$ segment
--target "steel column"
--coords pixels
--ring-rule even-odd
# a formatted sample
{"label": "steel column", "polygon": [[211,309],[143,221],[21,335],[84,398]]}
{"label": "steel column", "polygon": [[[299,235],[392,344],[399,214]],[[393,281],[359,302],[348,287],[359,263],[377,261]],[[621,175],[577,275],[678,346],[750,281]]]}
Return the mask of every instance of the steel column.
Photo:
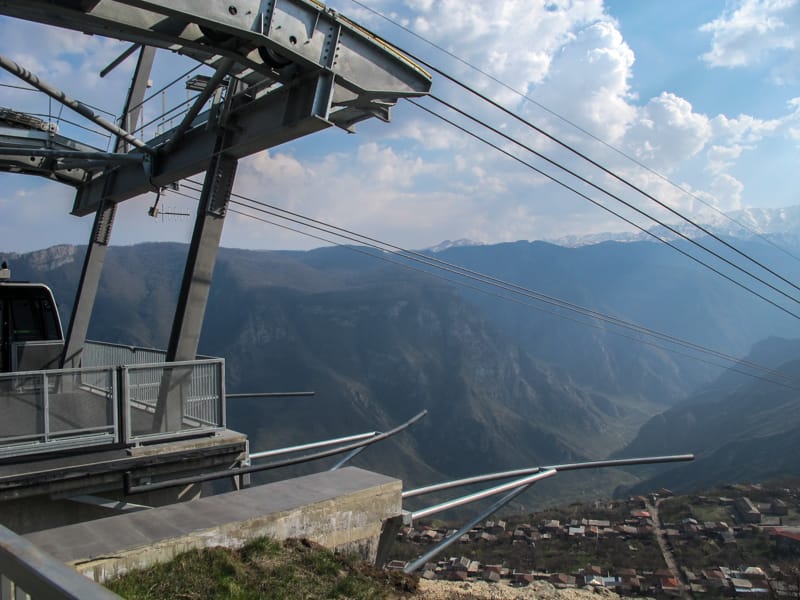
{"label": "steel column", "polygon": [[[210,165],[206,173],[174,318],[166,355],[166,362],[175,362],[195,360],[212,278],[227,209],[238,164],[238,159],[225,153],[229,134],[223,125],[218,131]],[[154,417],[154,431],[169,431],[180,428],[184,413],[185,395],[184,391],[189,382],[191,374],[189,369],[178,368],[165,371],[159,392],[159,398]],[[231,99],[239,82],[231,81],[221,111],[221,122],[226,119]]]}
{"label": "steel column", "polygon": [[166,362],[195,360],[212,277],[221,237],[226,212],[239,159],[224,155],[223,133],[215,149],[215,157],[211,167],[206,174],[182,283],[166,357]]}
{"label": "steel column", "polygon": [[[61,364],[62,368],[79,367],[80,357],[85,341],[114,220],[116,209],[116,203],[104,202],[96,213],[90,241],[87,248],[82,271],[66,338]],[[146,46],[141,49],[123,112],[124,118],[124,129],[133,130],[142,109],[141,105],[145,94],[155,54],[155,48]],[[115,152],[127,152],[127,144],[125,138],[117,137]]]}

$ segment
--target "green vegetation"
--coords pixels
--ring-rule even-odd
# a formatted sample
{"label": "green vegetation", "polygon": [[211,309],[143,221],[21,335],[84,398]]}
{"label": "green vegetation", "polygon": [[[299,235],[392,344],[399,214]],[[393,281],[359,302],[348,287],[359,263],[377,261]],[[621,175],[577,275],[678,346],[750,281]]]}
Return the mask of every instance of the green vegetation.
{"label": "green vegetation", "polygon": [[334,553],[306,540],[288,540],[282,544],[262,537],[237,550],[218,548],[191,551],[181,555],[169,563],[131,572],[106,584],[111,590],[129,600],[195,599],[212,600],[251,600],[344,599],[363,600],[406,597],[416,589],[416,579],[395,571],[389,572],[374,568],[352,557]]}
{"label": "green vegetation", "polygon": [[704,522],[710,521],[717,522],[721,521],[732,525],[732,510],[730,507],[722,506],[717,506],[697,505],[692,507],[693,516],[697,521]]}

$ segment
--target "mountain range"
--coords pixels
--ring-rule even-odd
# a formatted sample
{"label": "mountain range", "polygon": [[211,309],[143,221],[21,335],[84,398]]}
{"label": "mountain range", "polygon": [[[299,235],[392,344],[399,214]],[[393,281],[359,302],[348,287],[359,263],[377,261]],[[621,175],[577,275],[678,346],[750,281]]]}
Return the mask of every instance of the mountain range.
{"label": "mountain range", "polygon": [[653,451],[669,453],[679,451],[696,453],[696,460],[644,479],[625,492],[638,493],[663,487],[677,491],[691,491],[706,486],[741,481],[762,481],[790,476],[800,476],[800,465],[797,460],[800,448],[800,341],[771,338],[756,345],[747,359],[773,367],[773,372],[767,375],[769,381],[746,378],[734,372],[727,372],[710,386],[653,418],[643,425],[635,439],[619,455],[645,455]]}
{"label": "mountain range", "polygon": [[[487,471],[601,458],[615,452],[657,454],[690,451],[691,437],[655,435],[659,418],[673,428],[673,412],[709,397],[708,406],[766,382],[724,372],[733,363],[633,331],[496,288],[458,286],[427,274],[401,269],[342,246],[299,253],[221,249],[217,262],[199,352],[225,358],[228,392],[314,390],[316,398],[230,400],[228,425],[249,434],[254,451],[393,426],[426,407],[430,415],[410,431],[358,455],[356,464],[403,477],[409,486]],[[741,355],[762,339],[778,335],[800,338],[796,320],[739,290],[668,248],[648,242],[608,243],[568,249],[539,241],[479,246],[452,243],[434,253],[437,258],[585,307],[732,354]],[[162,243],[110,248],[90,330],[90,338],[151,347],[166,347],[187,246]],[[69,316],[84,247],[60,246],[24,255],[6,254],[16,279],[43,281],[54,289],[63,319]],[[588,498],[657,474],[645,469],[563,477],[541,484],[543,497],[557,494]],[[787,255],[759,241],[743,241],[739,246],[790,273],[799,271]],[[777,365],[795,349],[775,343],[768,362]],[[704,453],[743,438],[719,436]],[[755,423],[732,420],[723,431],[735,432],[734,422],[753,430]]]}
{"label": "mountain range", "polygon": [[[696,223],[716,235],[738,239],[759,239],[784,245],[797,246],[800,239],[800,205],[777,208],[747,208],[726,213],[710,210],[704,215],[695,219]],[[680,239],[679,235],[662,226],[657,225],[648,229],[649,234],[641,231],[602,232],[589,234],[564,236],[550,240],[554,244],[570,247],[596,244],[608,241],[626,242],[653,241],[655,235],[662,239],[671,240]],[[669,223],[670,227],[681,234],[691,238],[703,237],[708,234],[684,221],[674,223]]]}

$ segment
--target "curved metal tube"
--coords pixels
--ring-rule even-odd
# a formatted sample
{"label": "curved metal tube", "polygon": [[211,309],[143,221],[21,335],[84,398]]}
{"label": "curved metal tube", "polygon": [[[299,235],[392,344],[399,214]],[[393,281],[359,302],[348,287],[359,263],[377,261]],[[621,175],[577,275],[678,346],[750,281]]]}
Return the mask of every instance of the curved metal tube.
{"label": "curved metal tube", "polygon": [[556,471],[552,469],[530,477],[511,482],[516,487],[514,489],[491,505],[491,506],[472,519],[450,537],[446,538],[439,544],[416,560],[408,564],[404,569],[404,573],[412,573],[422,567],[433,557],[437,555],[456,541],[480,522],[503,507],[516,497],[525,491],[539,479],[555,475]]}
{"label": "curved metal tube", "polygon": [[514,489],[523,485],[528,485],[545,478],[555,475],[558,472],[553,468],[512,481],[494,487],[457,498],[423,509],[411,513],[412,520],[426,517],[453,508],[474,502],[508,490]]}
{"label": "curved metal tube", "polygon": [[404,499],[439,491],[483,482],[523,476],[540,472],[541,470],[554,469],[558,471],[564,471],[608,467],[688,461],[694,460],[694,454],[683,454],[652,457],[608,460],[535,467],[486,474],[427,486],[403,492],[401,497]]}
{"label": "curved metal tube", "polygon": [[152,491],[241,475],[298,464],[332,456],[377,443],[406,429],[418,421],[427,414],[428,410],[424,410],[404,423],[392,429],[365,440],[336,448],[298,457],[255,466],[243,467],[194,476],[179,478],[141,485],[132,485],[133,474],[129,471],[124,474],[125,494],[133,494]]}
{"label": "curved metal tube", "polygon": [[345,443],[368,439],[380,433],[376,431],[364,433],[338,438],[305,444],[282,448],[264,451],[255,453],[251,453],[249,457],[251,460],[264,458],[303,451]]}

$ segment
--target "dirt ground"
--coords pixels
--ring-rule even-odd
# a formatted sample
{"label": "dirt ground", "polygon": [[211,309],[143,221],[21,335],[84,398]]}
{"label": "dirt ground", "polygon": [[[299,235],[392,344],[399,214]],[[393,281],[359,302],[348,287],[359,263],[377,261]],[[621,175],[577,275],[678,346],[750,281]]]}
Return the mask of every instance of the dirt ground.
{"label": "dirt ground", "polygon": [[431,581],[422,579],[419,583],[419,597],[428,600],[558,600],[619,600],[620,596],[613,592],[602,588],[558,589],[546,582],[537,582],[525,587],[511,587],[506,583],[462,582]]}

